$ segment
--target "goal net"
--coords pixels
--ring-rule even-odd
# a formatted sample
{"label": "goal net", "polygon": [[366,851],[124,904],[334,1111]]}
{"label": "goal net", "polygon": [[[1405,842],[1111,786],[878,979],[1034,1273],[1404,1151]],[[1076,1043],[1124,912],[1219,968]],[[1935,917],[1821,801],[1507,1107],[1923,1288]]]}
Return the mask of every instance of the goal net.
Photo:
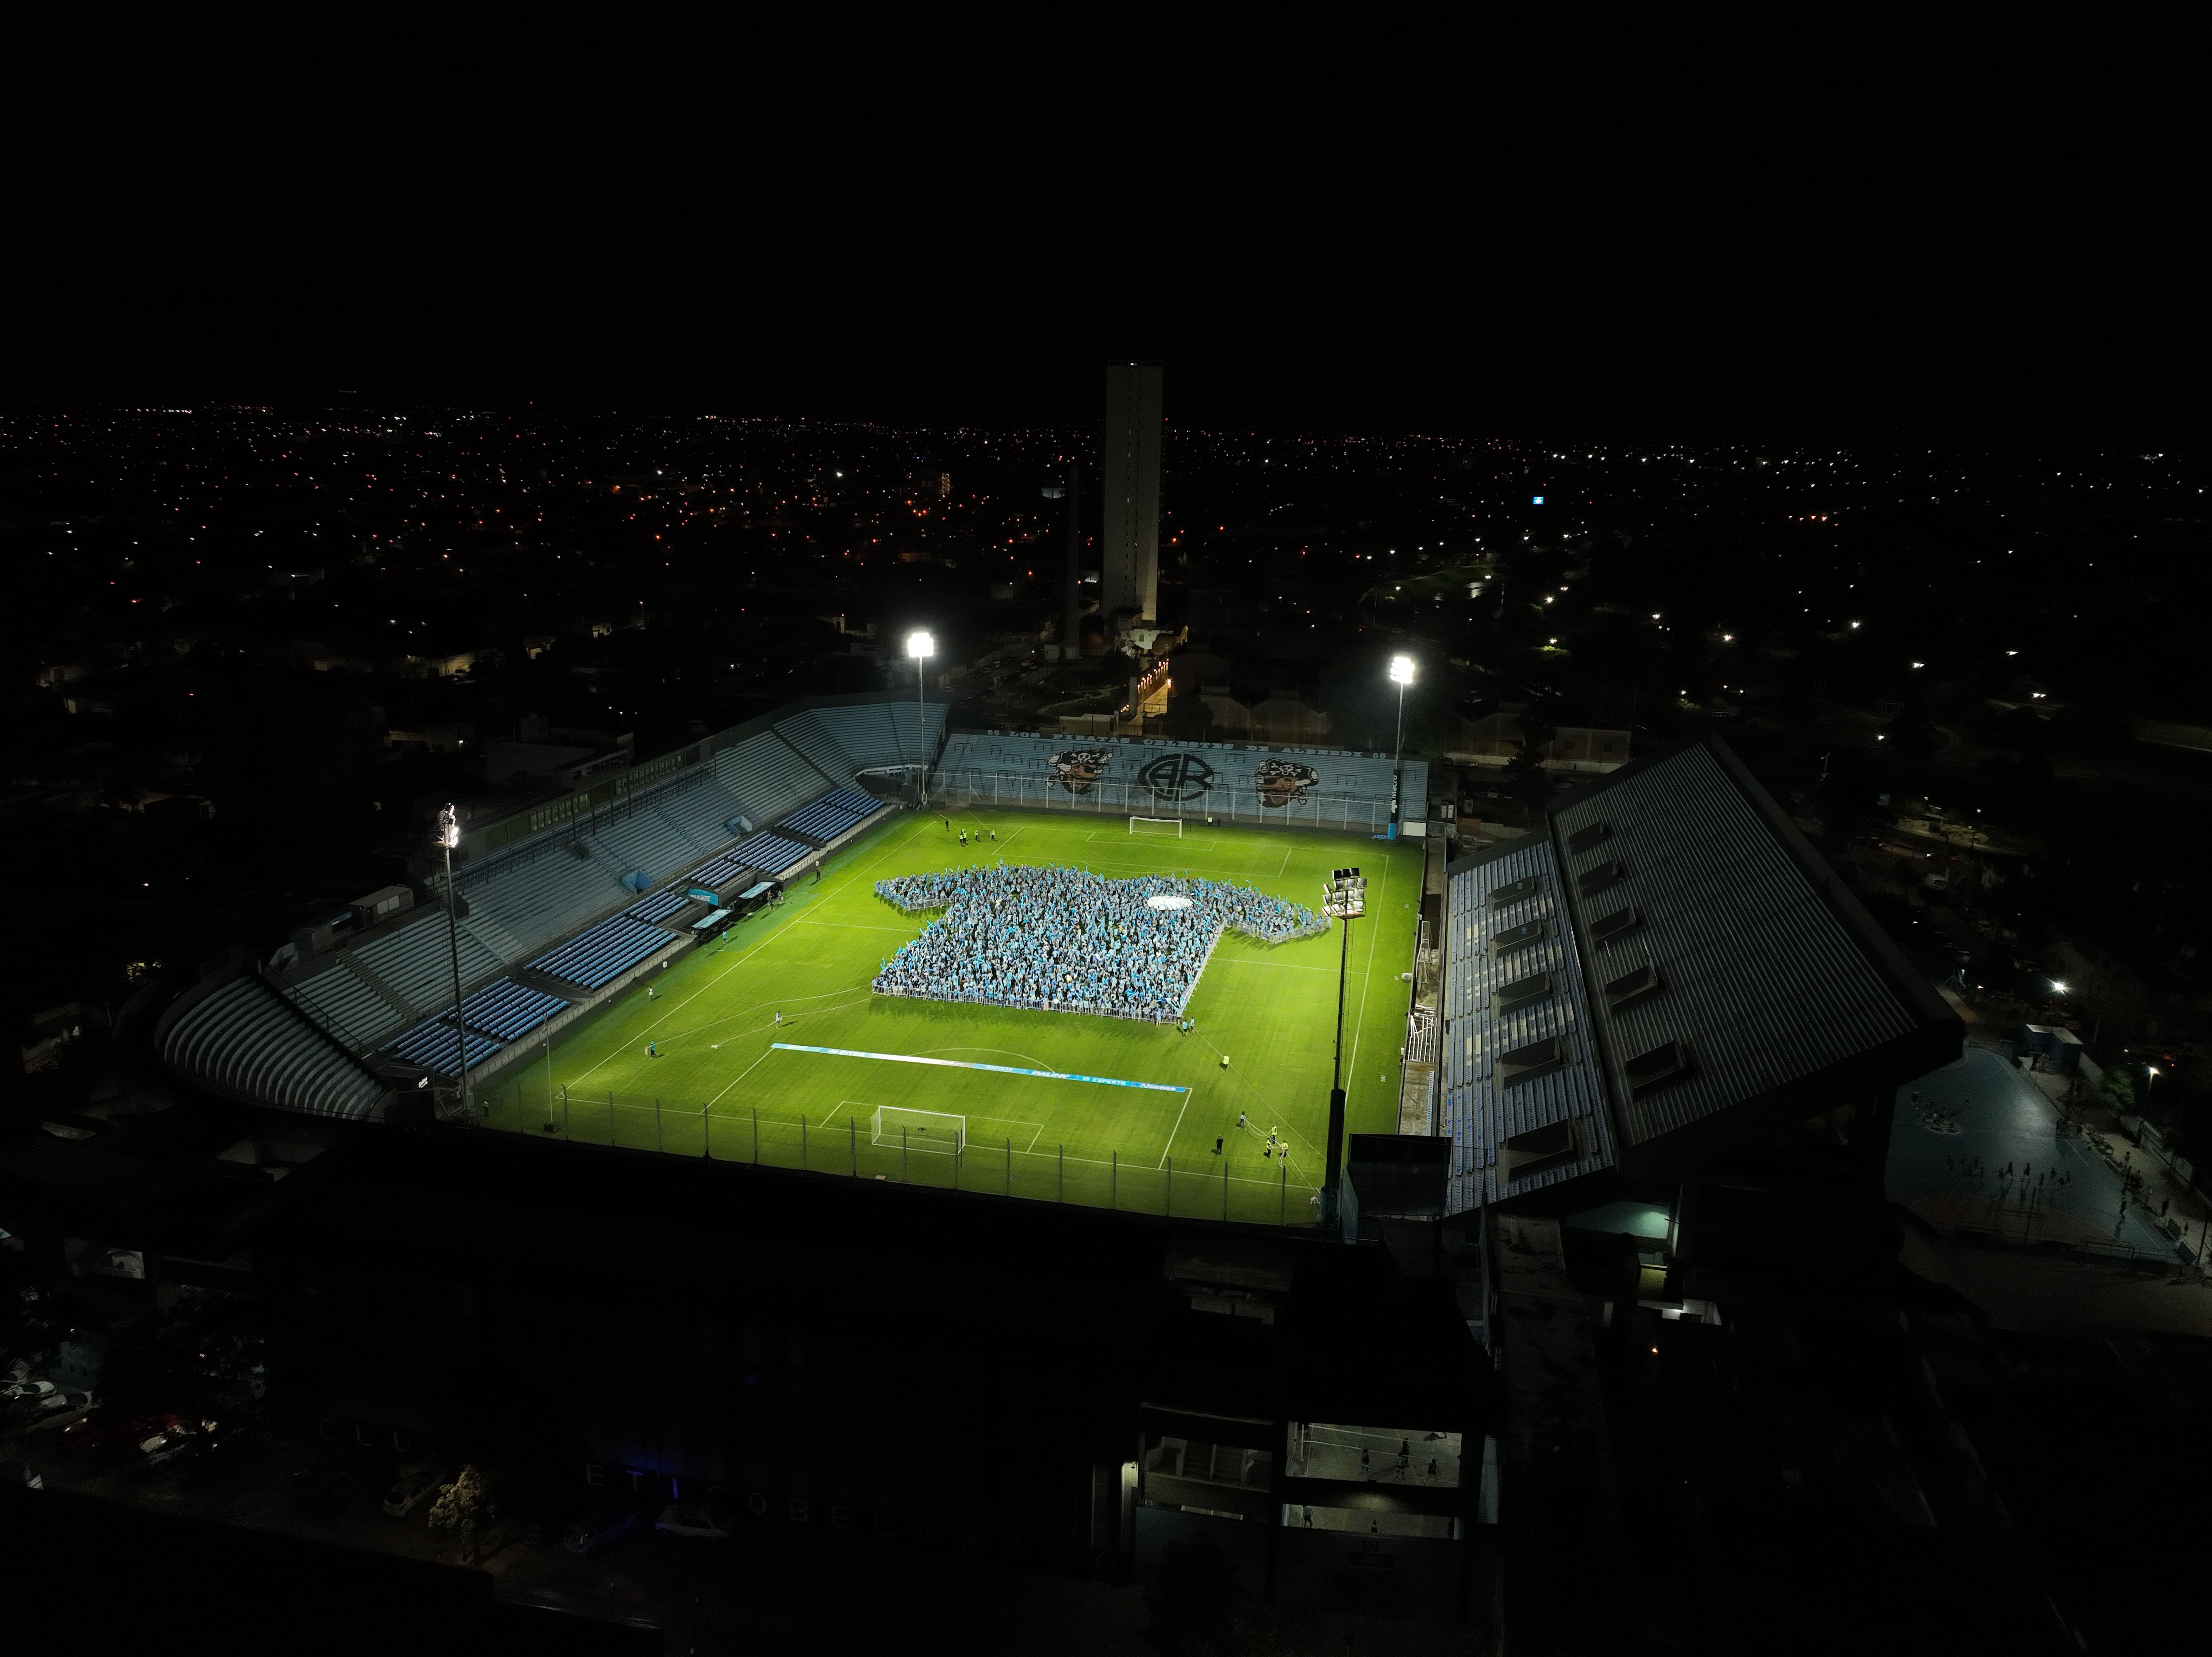
{"label": "goal net", "polygon": [[1182,837],[1182,822],[1181,818],[1166,818],[1132,816],[1129,819],[1129,832],[1133,835]]}
{"label": "goal net", "polygon": [[882,1105],[874,1111],[871,1144],[878,1146],[938,1154],[959,1155],[965,1148],[965,1119],[963,1115]]}

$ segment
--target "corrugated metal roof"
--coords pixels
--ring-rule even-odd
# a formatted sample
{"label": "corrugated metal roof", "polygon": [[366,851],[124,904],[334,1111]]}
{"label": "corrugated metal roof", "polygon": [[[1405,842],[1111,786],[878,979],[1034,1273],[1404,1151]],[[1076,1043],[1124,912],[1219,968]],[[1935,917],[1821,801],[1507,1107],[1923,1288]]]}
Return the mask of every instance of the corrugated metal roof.
{"label": "corrugated metal roof", "polygon": [[[1455,1142],[1447,1211],[1460,1212],[1510,1194],[1519,1195],[1607,1168],[1613,1161],[1613,1132],[1603,1104],[1603,1078],[1591,1044],[1577,939],[1567,931],[1553,846],[1540,835],[1451,871],[1447,879],[1441,1132]],[[1567,1120],[1576,1123],[1583,1155],[1520,1179],[1501,1180],[1498,1156],[1504,1139]],[[1499,1085],[1495,1074],[1498,1055],[1548,1037],[1563,1041],[1567,1062],[1557,1071],[1510,1086]],[[1558,992],[1510,1011],[1493,1011],[1491,996],[1501,985],[1545,971],[1557,976]],[[1541,918],[1553,922],[1545,937],[1502,956],[1489,953],[1493,937]],[[1533,876],[1541,878],[1537,890],[1492,909],[1490,893]]]}
{"label": "corrugated metal roof", "polygon": [[[1622,773],[1559,806],[1551,820],[1559,841],[1597,822],[1610,825],[1610,835],[1565,862],[1569,884],[1583,868],[1618,860],[1624,875],[1599,895],[1566,900],[1591,979],[1601,984],[1649,962],[1663,974],[1664,987],[1615,1013],[1595,1010],[1622,1144],[1636,1147],[1926,1028],[1925,1009],[1913,1007],[1814,881],[1775,820],[1709,746],[1697,744]],[[1620,1071],[1626,1062],[1672,1039],[1687,1042],[1695,1056],[1690,1074],[1633,1099]],[[1607,944],[1591,942],[1589,923],[1627,904],[1639,910],[1641,925]]]}

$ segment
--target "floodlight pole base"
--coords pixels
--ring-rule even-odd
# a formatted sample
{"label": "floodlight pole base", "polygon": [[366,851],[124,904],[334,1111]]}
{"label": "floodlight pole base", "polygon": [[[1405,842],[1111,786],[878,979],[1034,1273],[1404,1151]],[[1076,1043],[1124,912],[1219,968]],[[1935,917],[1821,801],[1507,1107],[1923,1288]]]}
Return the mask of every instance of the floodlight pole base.
{"label": "floodlight pole base", "polygon": [[1344,1088],[1333,1088],[1330,1096],[1326,1162],[1321,1209],[1323,1229],[1334,1235],[1339,1223],[1338,1202],[1346,1122],[1346,1096]]}

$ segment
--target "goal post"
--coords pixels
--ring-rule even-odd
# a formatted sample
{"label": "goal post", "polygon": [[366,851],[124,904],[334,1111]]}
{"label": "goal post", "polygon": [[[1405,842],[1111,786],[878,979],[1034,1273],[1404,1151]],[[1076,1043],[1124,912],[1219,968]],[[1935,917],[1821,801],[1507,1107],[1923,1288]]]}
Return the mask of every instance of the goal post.
{"label": "goal post", "polygon": [[1182,838],[1183,823],[1182,819],[1133,816],[1128,818],[1129,832],[1132,835],[1143,835]]}
{"label": "goal post", "polygon": [[935,1154],[958,1155],[965,1149],[965,1116],[908,1108],[878,1106],[874,1112],[872,1126],[872,1145]]}

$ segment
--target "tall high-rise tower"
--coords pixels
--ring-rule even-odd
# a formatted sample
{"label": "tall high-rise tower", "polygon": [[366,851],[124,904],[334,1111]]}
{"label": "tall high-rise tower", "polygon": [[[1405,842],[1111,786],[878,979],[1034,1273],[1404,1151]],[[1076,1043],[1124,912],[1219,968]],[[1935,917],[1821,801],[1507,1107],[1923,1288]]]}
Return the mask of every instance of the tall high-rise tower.
{"label": "tall high-rise tower", "polygon": [[1103,451],[1101,609],[1107,624],[1109,648],[1115,628],[1127,620],[1154,621],[1158,616],[1158,537],[1162,420],[1162,367],[1157,363],[1116,362],[1106,370],[1106,410]]}

